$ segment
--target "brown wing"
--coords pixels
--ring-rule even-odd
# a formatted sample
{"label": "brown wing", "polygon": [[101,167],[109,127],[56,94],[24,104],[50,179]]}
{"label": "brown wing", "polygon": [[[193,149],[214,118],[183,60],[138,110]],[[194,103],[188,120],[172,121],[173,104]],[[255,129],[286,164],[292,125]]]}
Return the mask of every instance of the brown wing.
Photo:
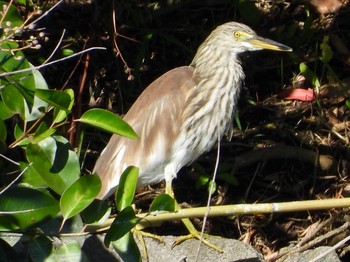
{"label": "brown wing", "polygon": [[193,71],[192,67],[178,67],[166,73],[157,79],[146,88],[133,105],[123,119],[132,126],[140,138],[136,140],[128,139],[117,135],[113,135],[97,161],[94,170],[100,177],[102,181],[102,188],[98,197],[103,198],[111,194],[119,182],[119,178],[124,169],[128,166],[133,165],[140,168],[140,177],[152,169],[152,177],[143,178],[139,184],[141,186],[158,182],[164,179],[162,167],[170,160],[169,158],[172,151],[172,145],[178,134],[183,120],[182,118],[186,101],[189,95],[189,90],[195,87],[197,83],[193,79]]}

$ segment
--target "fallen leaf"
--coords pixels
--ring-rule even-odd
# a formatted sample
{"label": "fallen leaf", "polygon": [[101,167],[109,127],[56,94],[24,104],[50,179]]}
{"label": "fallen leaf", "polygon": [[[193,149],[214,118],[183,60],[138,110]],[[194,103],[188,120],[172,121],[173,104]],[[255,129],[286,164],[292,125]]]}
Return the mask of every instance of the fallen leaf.
{"label": "fallen leaf", "polygon": [[313,89],[309,88],[310,89],[294,88],[290,88],[282,91],[276,96],[281,99],[291,100],[308,101],[313,101],[315,97]]}

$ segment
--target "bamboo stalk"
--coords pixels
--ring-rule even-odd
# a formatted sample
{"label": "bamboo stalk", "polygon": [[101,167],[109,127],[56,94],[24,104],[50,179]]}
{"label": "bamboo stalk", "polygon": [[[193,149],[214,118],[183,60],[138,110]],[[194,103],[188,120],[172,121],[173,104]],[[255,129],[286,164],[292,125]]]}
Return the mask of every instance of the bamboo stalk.
{"label": "bamboo stalk", "polygon": [[[287,202],[273,203],[251,204],[241,204],[217,206],[210,207],[209,213],[209,217],[226,216],[231,216],[251,214],[272,213],[298,212],[316,210],[320,210],[350,207],[350,198],[345,198],[341,199],[333,199],[311,200]],[[141,221],[137,227],[148,227],[161,222],[181,219],[186,218],[193,218],[204,217],[206,211],[206,207],[198,207],[196,208],[181,209],[175,212],[167,212],[165,213],[161,212],[145,213],[139,214],[136,216],[143,219]]]}
{"label": "bamboo stalk", "polygon": [[[209,213],[209,217],[219,217],[217,216],[225,217],[242,215],[253,214],[268,214],[292,212],[301,212],[315,210],[324,210],[336,208],[343,208],[350,207],[350,198],[343,198],[341,199],[330,199],[312,200],[298,201],[274,203],[248,204],[241,204],[217,206],[210,207]],[[136,229],[140,229],[153,226],[159,226],[162,222],[176,220],[180,220],[186,218],[197,218],[204,217],[206,213],[206,207],[198,207],[194,208],[190,208],[182,209],[172,212],[163,211],[137,214],[136,216],[140,218],[140,222],[136,227]],[[107,230],[114,220],[114,218],[108,218],[103,224],[93,225],[87,225],[84,232],[97,232]]]}

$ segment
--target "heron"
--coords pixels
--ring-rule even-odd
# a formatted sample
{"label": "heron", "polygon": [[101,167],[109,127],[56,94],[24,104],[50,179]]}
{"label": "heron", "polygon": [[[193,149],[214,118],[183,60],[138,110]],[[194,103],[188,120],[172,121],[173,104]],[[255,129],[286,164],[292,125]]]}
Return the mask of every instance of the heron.
{"label": "heron", "polygon": [[129,166],[135,166],[139,168],[138,188],[155,184],[165,179],[166,185],[165,191],[173,196],[171,183],[181,168],[191,163],[204,153],[210,150],[224,134],[232,124],[232,116],[236,107],[245,75],[242,68],[239,55],[244,52],[266,49],[278,51],[293,51],[290,47],[263,37],[258,36],[252,29],[245,25],[237,22],[229,22],[216,27],[199,47],[190,65],[175,68],[163,74],[146,88],[137,99],[123,118],[134,130],[138,135],[140,139],[133,140],[117,135],[113,135],[99,157],[93,170],[100,178],[103,185],[97,199],[104,199],[111,195],[117,188],[121,174]]}

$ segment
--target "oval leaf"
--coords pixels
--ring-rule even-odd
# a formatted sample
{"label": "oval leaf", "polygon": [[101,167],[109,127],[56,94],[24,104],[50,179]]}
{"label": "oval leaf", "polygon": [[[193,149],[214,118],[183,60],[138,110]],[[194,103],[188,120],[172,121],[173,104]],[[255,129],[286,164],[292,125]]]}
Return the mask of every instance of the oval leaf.
{"label": "oval leaf", "polygon": [[[20,183],[22,186],[22,184],[29,187],[37,189],[43,189],[47,187],[47,184],[33,167],[32,165],[28,165],[28,163],[24,162],[19,162],[20,166],[20,169],[23,173]],[[25,172],[22,171],[26,170],[25,171]]]}
{"label": "oval leaf", "polygon": [[217,185],[215,181],[211,180],[210,181],[208,187],[208,193],[210,194],[214,194],[217,188]]}
{"label": "oval leaf", "polygon": [[24,98],[18,90],[14,86],[10,85],[2,89],[1,94],[2,99],[8,109],[14,114],[19,114],[22,118],[24,117],[25,109],[25,102]]}
{"label": "oval leaf", "polygon": [[87,176],[82,176],[69,187],[64,191],[60,200],[60,205],[62,214],[65,220],[66,219],[70,218],[77,214],[83,210],[89,205],[91,204],[99,192],[101,188],[101,181],[97,175],[89,175]]}
{"label": "oval leaf", "polygon": [[139,173],[139,169],[137,167],[131,166],[125,170],[121,176],[119,183],[118,188],[116,195],[116,199],[117,209],[120,211],[127,207],[131,205],[134,197],[138,178]]}
{"label": "oval leaf", "polygon": [[112,245],[115,250],[122,259],[122,261],[126,261],[124,262],[131,261],[142,261],[141,258],[141,254],[139,249],[131,232],[129,232],[126,234],[121,238],[117,240],[112,242]]}
{"label": "oval leaf", "polygon": [[307,79],[307,80],[311,82],[313,86],[318,87],[320,87],[320,83],[317,74],[308,67],[305,63],[301,63],[299,66],[300,71]]}
{"label": "oval leaf", "polygon": [[52,242],[48,237],[44,236],[40,236],[28,242],[28,252],[30,257],[32,261],[45,261],[49,257],[53,250],[53,247]]}
{"label": "oval leaf", "polygon": [[48,194],[48,193],[30,188],[23,187],[13,186],[0,195],[0,213],[6,214],[2,216],[7,218],[13,221],[22,229],[37,225],[37,224],[45,219],[53,218],[58,213],[59,209],[58,201]]}
{"label": "oval leaf", "polygon": [[28,160],[36,171],[45,181],[50,188],[60,195],[74,182],[80,177],[80,168],[78,158],[76,154],[71,147],[68,141],[64,138],[60,136],[54,136],[52,137],[48,137],[38,143],[32,143],[28,144],[26,152]]}
{"label": "oval leaf", "polygon": [[205,175],[201,175],[196,181],[195,188],[198,189],[204,186],[209,182],[210,178],[209,176]]}
{"label": "oval leaf", "polygon": [[56,132],[56,129],[50,128],[48,128],[47,124],[45,122],[41,122],[41,123],[35,132],[33,139],[33,143],[37,143],[52,135]]}
{"label": "oval leaf", "polygon": [[54,254],[54,259],[50,260],[53,261],[62,261],[81,262],[85,262],[89,261],[87,257],[78,243],[77,243],[71,242],[73,243],[69,243],[65,244],[65,243],[57,248]]}
{"label": "oval leaf", "polygon": [[87,208],[82,211],[81,215],[83,220],[85,224],[94,224],[92,223],[100,224],[106,221],[108,218],[111,212],[111,208],[106,201],[95,199]]}
{"label": "oval leaf", "polygon": [[[48,106],[48,103],[47,103],[38,97],[34,96],[33,104],[31,108],[26,107],[25,118],[27,122],[29,121],[33,121],[37,119],[44,114],[42,113],[45,112]],[[29,63],[29,67],[33,68],[31,78],[33,78],[34,84],[33,82],[33,86],[37,89],[42,89],[47,90],[48,88],[47,84],[44,78],[40,72],[39,70],[35,69],[33,65]],[[30,85],[30,83],[26,83],[25,82],[26,86],[23,86],[28,89],[27,85]]]}
{"label": "oval leaf", "polygon": [[[60,108],[55,108],[54,111],[53,123],[59,123],[66,119],[67,115],[67,111],[59,109]],[[71,102],[68,108],[68,109],[70,112],[72,108],[74,103],[74,91],[71,89],[67,89],[63,91],[68,94],[70,96],[71,100]]]}
{"label": "oval leaf", "polygon": [[13,114],[9,108],[7,108],[7,107],[3,101],[0,101],[0,119],[5,120],[13,116]]}
{"label": "oval leaf", "polygon": [[123,120],[115,114],[106,110],[100,109],[94,108],[96,109],[91,109],[84,113],[81,117],[82,118],[75,120],[84,123],[103,130],[109,132],[117,134],[124,136],[128,138],[134,139],[139,138],[135,132],[130,125],[129,125]]}
{"label": "oval leaf", "polygon": [[290,89],[285,89],[280,92],[277,96],[282,99],[291,100],[308,101],[312,101],[315,99],[315,95],[313,89],[293,88],[288,88]]}
{"label": "oval leaf", "polygon": [[175,211],[175,200],[170,195],[166,194],[161,194],[154,199],[150,206],[149,211],[151,212],[164,211],[168,211],[170,212]]}
{"label": "oval leaf", "polygon": [[140,222],[140,218],[135,217],[135,212],[131,206],[128,206],[120,212],[116,218],[113,222],[110,228],[105,237],[104,242],[106,247],[108,248],[111,242],[115,241],[121,238]]}
{"label": "oval leaf", "polygon": [[72,99],[70,95],[67,93],[63,91],[54,90],[36,89],[35,94],[35,95],[41,99],[54,107],[62,110],[69,111],[70,104]]}

